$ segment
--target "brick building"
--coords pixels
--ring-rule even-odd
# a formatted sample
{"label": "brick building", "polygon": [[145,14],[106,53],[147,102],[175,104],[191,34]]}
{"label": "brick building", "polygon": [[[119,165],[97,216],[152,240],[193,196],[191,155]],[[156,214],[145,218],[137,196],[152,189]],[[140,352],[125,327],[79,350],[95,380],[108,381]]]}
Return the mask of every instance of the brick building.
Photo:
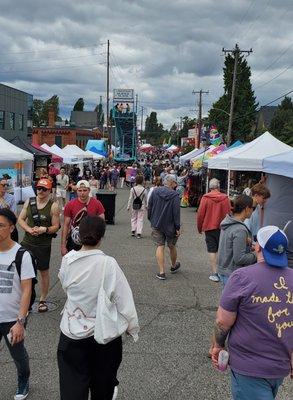
{"label": "brick building", "polygon": [[102,136],[102,132],[98,129],[90,130],[68,127],[55,127],[55,118],[54,111],[50,110],[48,115],[49,119],[48,127],[33,127],[32,142],[34,144],[41,145],[45,143],[51,146],[55,144],[59,147],[62,148],[69,144],[75,144],[81,148],[84,149],[89,139],[100,139]]}

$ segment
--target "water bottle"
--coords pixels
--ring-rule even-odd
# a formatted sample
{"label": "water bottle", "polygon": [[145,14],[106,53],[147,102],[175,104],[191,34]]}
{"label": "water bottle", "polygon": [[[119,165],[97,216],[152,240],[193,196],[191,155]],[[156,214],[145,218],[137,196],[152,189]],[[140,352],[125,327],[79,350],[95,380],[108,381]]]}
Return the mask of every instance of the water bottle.
{"label": "water bottle", "polygon": [[222,372],[226,371],[228,364],[229,358],[229,354],[226,350],[222,350],[219,352],[218,359],[218,367],[221,372]]}

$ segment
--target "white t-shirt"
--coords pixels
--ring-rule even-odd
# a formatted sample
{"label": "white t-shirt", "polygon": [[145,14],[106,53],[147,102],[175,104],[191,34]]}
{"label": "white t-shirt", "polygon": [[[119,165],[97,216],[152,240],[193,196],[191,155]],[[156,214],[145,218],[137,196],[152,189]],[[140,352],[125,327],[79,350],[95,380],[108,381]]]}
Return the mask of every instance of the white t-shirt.
{"label": "white t-shirt", "polygon": [[[8,268],[15,259],[17,251],[21,246],[16,242],[15,245],[8,251],[4,252],[0,252],[0,323],[14,321],[17,319],[19,311],[22,292],[21,290],[20,279],[16,269],[13,265],[8,272]],[[21,270],[21,280],[30,279],[35,277],[35,274],[30,254],[26,251],[23,256]]]}

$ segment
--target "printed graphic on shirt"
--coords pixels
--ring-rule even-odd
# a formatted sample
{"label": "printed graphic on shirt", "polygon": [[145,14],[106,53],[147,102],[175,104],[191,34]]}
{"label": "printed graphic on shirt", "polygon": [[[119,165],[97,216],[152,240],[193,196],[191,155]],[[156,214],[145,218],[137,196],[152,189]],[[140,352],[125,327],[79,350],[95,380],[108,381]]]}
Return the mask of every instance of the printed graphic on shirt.
{"label": "printed graphic on shirt", "polygon": [[8,267],[10,266],[0,264],[0,294],[11,294],[12,292],[14,275],[15,271],[15,266],[11,266],[10,270],[8,272]]}
{"label": "printed graphic on shirt", "polygon": [[290,328],[293,328],[293,317],[290,312],[289,306],[293,304],[293,293],[288,286],[284,277],[280,276],[278,281],[273,284],[272,291],[265,296],[261,296],[257,294],[251,295],[251,302],[254,303],[267,304],[268,307],[266,311],[267,317],[269,323],[275,325],[276,333],[278,338],[282,338],[285,333],[287,333]]}

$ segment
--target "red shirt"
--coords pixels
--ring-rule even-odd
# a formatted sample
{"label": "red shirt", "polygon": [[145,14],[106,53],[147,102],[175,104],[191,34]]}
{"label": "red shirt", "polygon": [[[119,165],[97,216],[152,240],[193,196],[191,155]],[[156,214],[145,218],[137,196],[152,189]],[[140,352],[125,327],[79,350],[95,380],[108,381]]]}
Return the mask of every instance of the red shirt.
{"label": "red shirt", "polygon": [[87,204],[82,202],[77,198],[68,202],[65,207],[64,212],[64,217],[70,217],[71,221],[71,225],[74,227],[78,225],[83,217],[86,215],[98,215],[104,214],[105,210],[101,202],[95,198],[91,198]]}
{"label": "red shirt", "polygon": [[204,195],[201,200],[199,208],[197,214],[197,225],[199,233],[220,228],[220,224],[227,214],[231,213],[231,206],[230,201],[227,195],[222,193],[217,190],[212,190],[212,191]]}

